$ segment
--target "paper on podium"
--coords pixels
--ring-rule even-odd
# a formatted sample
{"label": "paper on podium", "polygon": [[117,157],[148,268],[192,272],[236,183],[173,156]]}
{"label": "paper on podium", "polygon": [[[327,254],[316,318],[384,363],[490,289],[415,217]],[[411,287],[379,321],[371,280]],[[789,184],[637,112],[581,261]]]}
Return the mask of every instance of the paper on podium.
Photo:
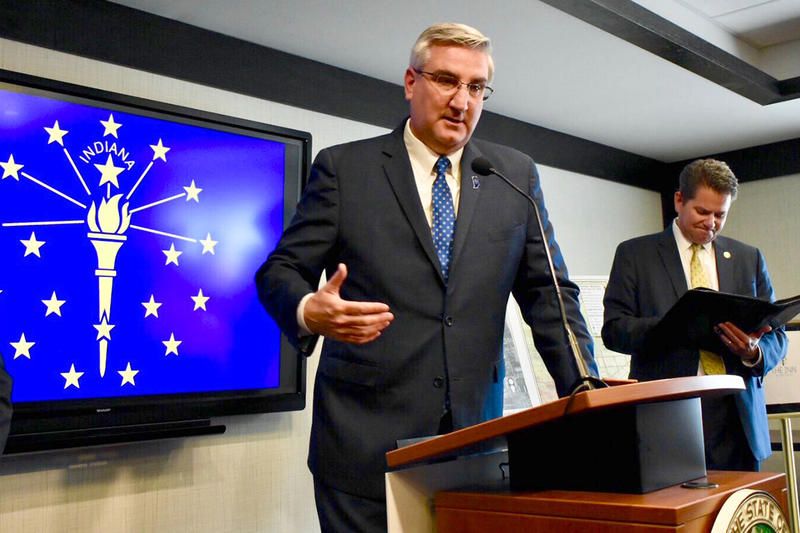
{"label": "paper on podium", "polygon": [[704,288],[696,288],[686,292],[665,315],[652,331],[648,342],[665,343],[669,345],[705,349],[721,353],[724,349],[714,329],[717,324],[728,321],[736,325],[745,332],[754,332],[767,325],[776,328],[782,326],[800,312],[800,296],[771,302],[751,297],[727,293]]}

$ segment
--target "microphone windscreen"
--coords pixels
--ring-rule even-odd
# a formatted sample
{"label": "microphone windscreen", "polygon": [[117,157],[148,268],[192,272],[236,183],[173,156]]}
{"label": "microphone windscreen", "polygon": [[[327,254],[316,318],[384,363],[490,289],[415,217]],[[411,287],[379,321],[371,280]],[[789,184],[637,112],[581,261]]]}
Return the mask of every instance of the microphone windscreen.
{"label": "microphone windscreen", "polygon": [[490,175],[494,173],[492,165],[489,160],[484,157],[478,157],[473,160],[471,166],[472,170],[477,173],[481,175],[486,176]]}

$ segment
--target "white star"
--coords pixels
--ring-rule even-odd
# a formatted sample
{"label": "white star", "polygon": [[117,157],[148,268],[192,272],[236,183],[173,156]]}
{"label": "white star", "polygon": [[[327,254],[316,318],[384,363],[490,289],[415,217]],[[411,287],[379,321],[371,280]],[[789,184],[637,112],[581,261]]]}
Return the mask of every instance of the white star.
{"label": "white star", "polygon": [[174,333],[171,333],[170,339],[162,342],[166,348],[165,356],[173,352],[177,357],[178,353],[178,346],[183,342],[179,340],[175,340]]}
{"label": "white star", "polygon": [[99,185],[101,186],[106,183],[112,183],[115,187],[119,188],[119,184],[117,178],[120,173],[126,168],[122,167],[116,167],[113,163],[112,157],[109,153],[106,163],[102,165],[98,164],[93,164],[101,173],[101,177]]}
{"label": "white star", "polygon": [[111,330],[116,326],[112,324],[108,324],[105,314],[101,320],[101,324],[93,325],[94,328],[97,329],[97,335],[96,340],[107,339],[111,340]]}
{"label": "white star", "polygon": [[52,128],[44,127],[44,128],[49,135],[48,144],[51,144],[52,142],[56,142],[63,147],[64,146],[63,137],[69,132],[66,130],[61,130],[59,124],[56,120]]}
{"label": "white star", "polygon": [[196,187],[194,179],[189,187],[183,187],[185,190],[187,195],[186,197],[186,201],[193,200],[199,203],[199,193],[204,189]]}
{"label": "white star", "polygon": [[190,297],[195,303],[193,311],[199,308],[206,311],[206,302],[211,298],[203,295],[202,289],[199,289],[198,294]]}
{"label": "white star", "polygon": [[40,249],[47,241],[39,241],[36,239],[35,232],[32,232],[30,238],[27,240],[19,240],[25,246],[25,250],[24,257],[32,254],[36,256],[41,258]]}
{"label": "white star", "polygon": [[18,164],[14,161],[13,154],[10,154],[8,162],[0,162],[0,166],[3,168],[3,172],[2,179],[9,177],[11,177],[18,181],[19,181],[18,171],[22,169],[24,165]]}
{"label": "white star", "polygon": [[145,318],[152,315],[158,318],[158,310],[162,303],[154,301],[154,295],[151,294],[150,300],[147,302],[142,302],[142,304],[146,310],[145,314]]}
{"label": "white star", "polygon": [[124,386],[127,382],[134,386],[136,385],[134,379],[139,372],[138,370],[132,370],[131,366],[129,361],[125,370],[121,371],[117,371],[122,377],[122,382],[120,386]]}
{"label": "white star", "polygon": [[207,233],[206,239],[198,241],[203,245],[202,255],[208,252],[215,256],[215,247],[219,242],[212,240],[210,233]]}
{"label": "white star", "polygon": [[10,344],[15,350],[14,359],[15,359],[21,356],[24,356],[31,360],[30,348],[36,344],[35,342],[30,342],[26,340],[24,332],[22,333],[19,342],[11,342]]}
{"label": "white star", "polygon": [[58,300],[54,290],[49,300],[43,300],[41,301],[47,306],[46,315],[44,316],[48,316],[54,313],[59,316],[62,316],[60,308],[62,307],[67,300]]}
{"label": "white star", "polygon": [[176,250],[172,242],[169,250],[161,250],[167,257],[165,264],[166,265],[173,263],[178,267],[178,257],[184,252]]}
{"label": "white star", "polygon": [[64,389],[66,389],[71,385],[76,387],[80,389],[79,380],[84,374],[84,372],[76,372],[74,364],[71,364],[70,371],[66,373],[59,373],[66,379]]}
{"label": "white star", "polygon": [[162,139],[159,140],[157,145],[150,145],[151,149],[153,149],[154,153],[152,160],[161,159],[166,163],[166,154],[170,149],[169,147],[165,147],[162,143]]}
{"label": "white star", "polygon": [[123,125],[114,122],[113,114],[110,114],[108,121],[99,121],[104,127],[104,131],[103,136],[111,135],[116,138],[118,138],[117,130]]}

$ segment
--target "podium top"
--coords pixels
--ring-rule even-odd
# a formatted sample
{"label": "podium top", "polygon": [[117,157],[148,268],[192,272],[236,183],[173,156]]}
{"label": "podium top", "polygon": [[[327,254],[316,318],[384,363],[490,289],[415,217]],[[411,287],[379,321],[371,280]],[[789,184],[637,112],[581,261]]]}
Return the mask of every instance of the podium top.
{"label": "podium top", "polygon": [[741,377],[730,375],[714,375],[710,376],[694,376],[625,384],[605,388],[586,391],[545,404],[416,443],[408,446],[387,452],[386,459],[389,469],[395,469],[456,454],[460,449],[496,439],[517,431],[561,418],[621,406],[730,394],[744,390],[744,383]]}

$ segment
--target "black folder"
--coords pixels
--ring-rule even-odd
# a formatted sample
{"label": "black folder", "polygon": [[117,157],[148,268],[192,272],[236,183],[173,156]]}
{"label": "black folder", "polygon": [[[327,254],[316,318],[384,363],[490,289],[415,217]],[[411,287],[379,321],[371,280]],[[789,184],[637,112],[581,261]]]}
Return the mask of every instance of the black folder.
{"label": "black folder", "polygon": [[774,329],[784,325],[800,312],[800,295],[772,302],[751,297],[716,291],[705,288],[696,288],[686,292],[665,315],[652,330],[649,341],[675,346],[698,348],[719,352],[724,348],[713,328],[719,323],[729,321],[748,333],[757,331],[768,324]]}

